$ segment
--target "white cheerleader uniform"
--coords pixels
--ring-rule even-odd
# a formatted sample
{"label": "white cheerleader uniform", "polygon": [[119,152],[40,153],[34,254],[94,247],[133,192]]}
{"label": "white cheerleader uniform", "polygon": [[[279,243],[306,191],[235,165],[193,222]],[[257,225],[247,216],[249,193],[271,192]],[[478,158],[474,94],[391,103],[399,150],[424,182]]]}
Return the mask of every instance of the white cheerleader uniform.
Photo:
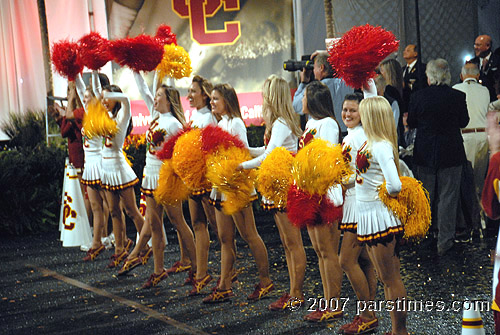
{"label": "white cheerleader uniform", "polygon": [[389,142],[385,141],[374,142],[369,148],[366,141],[358,151],[356,159],[356,182],[355,186],[356,198],[356,207],[358,222],[357,229],[358,241],[373,245],[379,243],[383,243],[390,242],[394,237],[403,233],[403,228],[400,221],[394,215],[382,202],[378,195],[379,186],[386,180],[386,188],[390,195],[400,192],[402,186],[395,163],[392,146]]}
{"label": "white cheerleader uniform", "polygon": [[[100,186],[101,184],[102,154],[101,154],[103,143],[103,136],[94,136],[91,138],[87,137],[83,127],[81,128],[83,142],[84,156],[84,166],[81,183],[85,185],[94,186]],[[86,89],[81,74],[78,74],[75,81],[77,92],[81,101],[83,101],[84,94]],[[94,83],[94,95],[99,95],[100,85],[96,86]],[[92,80],[99,82],[97,73],[95,70],[92,74]],[[87,113],[87,107],[84,105],[85,113]]]}
{"label": "white cheerleader uniform", "polygon": [[[349,231],[355,233],[357,232],[357,223],[358,221],[356,211],[356,193],[355,186],[356,174],[352,174],[346,184],[344,184],[345,194],[343,209],[343,218],[340,227],[341,231]],[[343,140],[343,154],[352,171],[356,171],[356,165],[355,161],[357,153],[359,149],[367,139],[361,124],[360,124],[355,127],[347,129],[348,133]]]}
{"label": "white cheerleader uniform", "polygon": [[[139,90],[152,116],[152,121],[146,135],[146,161],[143,173],[141,192],[147,196],[153,196],[153,192],[158,186],[159,173],[163,162],[156,156],[156,152],[160,151],[164,144],[172,136],[178,133],[182,128],[181,122],[175,118],[171,112],[164,113],[160,113],[154,109],[154,99],[142,76],[138,73],[134,71],[134,76]],[[155,72],[153,91],[156,92],[157,75]]]}
{"label": "white cheerleader uniform", "polygon": [[133,170],[126,161],[123,151],[123,147],[128,126],[131,121],[130,101],[123,93],[115,92],[104,92],[103,97],[119,101],[122,105],[114,118],[117,123],[118,131],[114,136],[105,136],[104,146],[102,152],[102,175],[101,179],[103,188],[113,191],[122,190],[137,184],[139,181]]}
{"label": "white cheerleader uniform", "polygon": [[[339,142],[340,129],[338,124],[332,117],[326,117],[321,119],[315,119],[311,118],[306,124],[306,128],[299,141],[299,150],[302,148],[315,138],[319,138],[327,141],[333,144],[338,144]],[[332,201],[335,207],[341,206],[343,203],[343,197],[341,184],[337,185],[334,185],[329,188],[325,196]]]}
{"label": "white cheerleader uniform", "polygon": [[[283,118],[279,118],[273,122],[270,139],[268,145],[261,147],[249,148],[251,156],[256,157],[251,160],[242,163],[241,166],[245,169],[251,169],[259,167],[266,157],[277,147],[283,147],[294,154],[297,152],[298,138],[288,126]],[[264,210],[272,210],[276,209],[282,211],[286,210],[262,196],[262,201],[261,205]]]}
{"label": "white cheerleader uniform", "polygon": [[[229,118],[229,115],[223,115],[221,120],[219,121],[218,126],[232,135],[234,135],[240,140],[244,143],[245,147],[248,148],[247,130],[245,125],[242,119],[238,117]],[[212,188],[210,195],[210,203],[219,209],[221,209],[221,202],[225,201],[225,196],[221,192],[214,188]],[[256,195],[255,190],[254,190],[252,195]]]}
{"label": "white cheerleader uniform", "polygon": [[[196,111],[193,115],[191,119],[191,128],[203,128],[212,125],[217,126],[218,124],[216,117],[212,113],[208,106],[204,106],[204,107]],[[191,198],[195,200],[200,198],[204,195],[211,192],[210,188],[206,189],[192,190],[191,193]]]}

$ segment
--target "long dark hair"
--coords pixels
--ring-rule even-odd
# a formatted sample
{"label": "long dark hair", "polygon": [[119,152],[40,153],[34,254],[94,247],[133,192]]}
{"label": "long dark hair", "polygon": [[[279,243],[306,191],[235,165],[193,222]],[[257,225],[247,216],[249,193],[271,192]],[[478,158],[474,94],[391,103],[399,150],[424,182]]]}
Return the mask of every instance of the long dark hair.
{"label": "long dark hair", "polygon": [[[307,108],[309,113],[313,118],[319,120],[328,117],[332,118],[338,124],[334,114],[334,108],[331,94],[329,88],[324,84],[320,81],[314,81],[307,85],[306,90]],[[339,128],[339,136],[338,141],[340,142],[341,138],[340,127]]]}
{"label": "long dark hair", "polygon": [[[115,85],[105,85],[102,90],[106,90],[110,92],[117,92],[122,93],[122,91],[119,86]],[[121,108],[121,104],[120,102],[116,102],[115,106],[113,107],[112,114],[115,118],[118,112]]]}
{"label": "long dark hair", "polygon": [[233,87],[229,84],[219,84],[214,86],[213,90],[220,93],[224,101],[228,114],[229,118],[237,117],[242,118],[238,98],[236,92]]}

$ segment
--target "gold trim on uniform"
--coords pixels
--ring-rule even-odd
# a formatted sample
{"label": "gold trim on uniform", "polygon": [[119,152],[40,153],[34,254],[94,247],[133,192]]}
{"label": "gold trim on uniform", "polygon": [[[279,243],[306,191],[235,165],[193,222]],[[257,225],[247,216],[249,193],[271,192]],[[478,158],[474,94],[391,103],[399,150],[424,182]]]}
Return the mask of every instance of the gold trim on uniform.
{"label": "gold trim on uniform", "polygon": [[125,189],[129,187],[133,186],[139,182],[139,181],[138,177],[130,182],[125,184],[113,186],[109,185],[102,184],[102,187],[107,190],[113,191],[117,191]]}
{"label": "gold trim on uniform", "polygon": [[100,186],[102,185],[101,180],[86,180],[82,179],[81,182],[83,184],[89,186]]}
{"label": "gold trim on uniform", "polygon": [[362,235],[364,236],[358,235],[357,237],[359,242],[366,243],[369,245],[374,245],[378,243],[385,243],[391,240],[393,236],[395,236],[403,234],[404,230],[403,226],[397,226],[393,227],[389,227],[387,230],[367,235]]}
{"label": "gold trim on uniform", "polygon": [[342,232],[346,231],[354,233],[357,233],[357,223],[339,223],[339,228]]}

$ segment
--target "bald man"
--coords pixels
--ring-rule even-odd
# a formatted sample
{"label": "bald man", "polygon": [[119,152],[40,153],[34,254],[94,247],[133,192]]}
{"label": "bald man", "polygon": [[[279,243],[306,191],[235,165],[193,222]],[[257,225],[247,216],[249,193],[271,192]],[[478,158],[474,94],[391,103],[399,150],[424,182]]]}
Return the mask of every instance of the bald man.
{"label": "bald man", "polygon": [[486,35],[481,35],[476,38],[474,45],[474,49],[475,57],[470,61],[478,65],[480,72],[479,82],[484,86],[488,88],[490,96],[490,101],[494,101],[498,99],[496,98],[495,83],[495,79],[494,79],[498,72],[500,64],[500,55],[492,53],[492,40],[490,36]]}

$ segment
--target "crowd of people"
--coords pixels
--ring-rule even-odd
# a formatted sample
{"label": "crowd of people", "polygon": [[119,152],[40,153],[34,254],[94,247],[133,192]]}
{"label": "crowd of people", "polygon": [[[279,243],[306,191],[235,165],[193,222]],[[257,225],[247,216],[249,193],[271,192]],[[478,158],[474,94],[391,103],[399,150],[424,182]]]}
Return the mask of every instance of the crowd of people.
{"label": "crowd of people", "polygon": [[[75,167],[82,168],[81,182],[86,188],[93,225],[93,242],[83,261],[94,261],[105,249],[102,239],[107,236],[107,219],[111,216],[115,249],[107,268],[117,268],[120,276],[145,263],[153,256],[154,271],[142,288],[154,287],[173,273],[187,272],[186,285],[193,285],[189,295],[199,295],[213,279],[207,267],[210,244],[209,226],[217,235],[221,246],[220,278],[202,303],[225,302],[233,296],[232,283],[237,280],[235,230],[248,243],[256,264],[259,280],[248,300],[259,300],[274,290],[266,247],[256,228],[253,210],[251,204],[229,216],[221,209],[226,195],[216,188],[191,189],[188,203],[191,227],[187,223],[180,204],[164,206],[155,200],[154,193],[158,185],[162,161],[155,155],[168,140],[187,126],[201,129],[210,125],[218,126],[239,139],[254,158],[238,165],[237,171],[258,169],[275,148],[282,147],[294,155],[317,138],[342,146],[343,156],[354,173],[341,184],[332,186],[325,197],[343,211],[341,220],[319,220],[305,227],[317,256],[325,300],[339,298],[344,271],[360,301],[375,300],[377,279],[384,285],[385,300],[405,300],[406,293],[400,272],[398,245],[404,229],[400,220],[384,205],[379,196],[379,188],[384,182],[388,195],[396,198],[402,187],[400,176],[414,173],[429,192],[437,254],[442,256],[452,251],[457,237],[470,235],[470,221],[479,218],[460,211],[464,193],[473,201],[478,201],[487,164],[486,113],[490,102],[493,109],[498,109],[498,55],[491,51],[491,37],[480,35],[473,46],[477,57],[463,66],[460,83],[452,88],[450,70],[445,59],[434,59],[425,64],[421,62],[415,45],[408,45],[404,50],[405,67],[392,57],[379,63],[378,76],[356,91],[336,77],[325,52],[314,52],[314,81],[305,69],[300,74],[300,84],[292,100],[288,82],[273,74],[263,83],[263,117],[266,129],[263,147],[250,148],[235,89],[228,84],[213,85],[202,76],[194,76],[188,92],[189,105],[197,110],[188,123],[181,108],[179,91],[173,87],[161,84],[155,76],[152,93],[140,73],[134,72],[135,80],[152,118],[146,137],[147,151],[141,189],[146,198],[146,215],[142,216],[137,206],[134,189],[139,180],[125,159],[122,148],[131,122],[130,101],[117,85],[110,85],[93,70],[91,85],[87,88],[79,74],[70,90],[71,99],[64,118],[57,112],[53,113],[70,139],[70,157]],[[306,257],[300,229],[288,219],[286,206],[262,197],[262,207],[273,215],[285,253],[289,277],[289,291],[268,306],[270,310],[281,310],[304,302],[303,288],[306,266]],[[102,137],[88,134],[80,120],[97,99],[118,126],[115,134]],[[181,255],[171,268],[165,270],[164,249],[166,244],[163,217],[164,211],[177,232]],[[339,328],[343,334],[363,334],[379,327],[375,312],[366,310]],[[316,322],[343,318],[341,306],[310,312],[303,319]],[[408,334],[405,311],[393,310],[391,314],[392,330],[386,334]],[[131,218],[139,235],[136,245],[127,237],[124,213]],[[463,192],[463,176],[467,171],[475,181],[474,193]],[[85,158],[71,154],[73,146],[83,148]],[[300,114],[307,122],[303,131],[300,122]],[[248,196],[257,199],[255,188]],[[466,222],[461,225],[456,223],[460,216]],[[70,133],[67,123],[70,118],[72,127]]]}

